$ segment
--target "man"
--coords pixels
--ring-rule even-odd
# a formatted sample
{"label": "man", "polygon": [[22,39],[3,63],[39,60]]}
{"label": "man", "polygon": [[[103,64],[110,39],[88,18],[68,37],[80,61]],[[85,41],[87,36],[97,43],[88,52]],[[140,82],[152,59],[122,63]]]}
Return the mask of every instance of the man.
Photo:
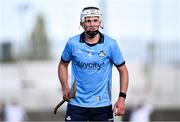
{"label": "man", "polygon": [[[63,98],[64,100],[68,101],[67,111],[65,121],[113,121],[113,110],[116,116],[122,116],[125,112],[125,102],[126,94],[128,86],[128,71],[118,45],[115,40],[106,35],[102,34],[99,30],[99,28],[103,28],[102,17],[100,10],[96,7],[87,7],[82,10],[80,21],[80,25],[84,28],[84,32],[69,39],[62,54],[60,62],[58,68],[58,75],[62,86]],[[120,76],[120,91],[118,99],[114,106],[112,110],[111,96],[112,76],[112,68],[113,64],[116,66]],[[68,82],[68,65],[71,60],[72,64],[72,77],[71,81],[76,81],[76,96],[71,99],[70,90]]]}

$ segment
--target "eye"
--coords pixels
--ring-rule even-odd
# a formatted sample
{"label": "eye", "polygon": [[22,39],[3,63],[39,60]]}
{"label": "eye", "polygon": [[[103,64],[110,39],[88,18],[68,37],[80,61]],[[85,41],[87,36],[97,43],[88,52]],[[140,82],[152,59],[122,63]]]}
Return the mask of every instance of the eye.
{"label": "eye", "polygon": [[90,20],[85,20],[86,23],[90,23],[92,21]]}
{"label": "eye", "polygon": [[92,21],[90,20],[85,21],[89,23]]}
{"label": "eye", "polygon": [[95,19],[92,21],[97,22],[98,22],[98,19]]}
{"label": "eye", "polygon": [[99,19],[95,19],[91,20],[85,20],[86,24],[87,23],[95,22],[95,23],[99,21]]}

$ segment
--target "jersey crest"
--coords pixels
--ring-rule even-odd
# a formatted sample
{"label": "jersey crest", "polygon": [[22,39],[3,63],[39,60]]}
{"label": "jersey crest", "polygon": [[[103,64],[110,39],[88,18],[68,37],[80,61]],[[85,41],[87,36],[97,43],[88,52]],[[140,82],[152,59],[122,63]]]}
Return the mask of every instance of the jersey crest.
{"label": "jersey crest", "polygon": [[104,57],[106,54],[103,50],[98,53],[99,55],[99,57]]}

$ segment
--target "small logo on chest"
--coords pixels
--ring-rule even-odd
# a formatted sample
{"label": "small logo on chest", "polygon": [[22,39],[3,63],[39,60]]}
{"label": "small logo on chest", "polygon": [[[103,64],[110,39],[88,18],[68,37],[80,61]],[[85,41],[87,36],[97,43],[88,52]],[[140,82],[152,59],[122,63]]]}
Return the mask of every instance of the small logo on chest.
{"label": "small logo on chest", "polygon": [[94,53],[90,52],[88,54],[89,57],[92,57],[92,54]]}
{"label": "small logo on chest", "polygon": [[91,58],[94,52],[94,50],[87,50],[89,58],[90,56]]}
{"label": "small logo on chest", "polygon": [[103,50],[98,53],[99,57],[104,57],[106,54]]}

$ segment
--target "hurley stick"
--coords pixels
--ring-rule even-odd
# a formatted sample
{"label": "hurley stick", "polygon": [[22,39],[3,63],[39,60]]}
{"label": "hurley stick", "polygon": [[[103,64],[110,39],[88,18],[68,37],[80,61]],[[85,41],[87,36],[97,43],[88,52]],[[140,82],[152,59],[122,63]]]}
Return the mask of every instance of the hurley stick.
{"label": "hurley stick", "polygon": [[[75,80],[71,88],[70,93],[70,99],[75,97],[76,93],[76,80]],[[61,100],[55,107],[53,112],[55,113],[53,114],[56,114],[58,109],[65,101],[66,100]]]}

